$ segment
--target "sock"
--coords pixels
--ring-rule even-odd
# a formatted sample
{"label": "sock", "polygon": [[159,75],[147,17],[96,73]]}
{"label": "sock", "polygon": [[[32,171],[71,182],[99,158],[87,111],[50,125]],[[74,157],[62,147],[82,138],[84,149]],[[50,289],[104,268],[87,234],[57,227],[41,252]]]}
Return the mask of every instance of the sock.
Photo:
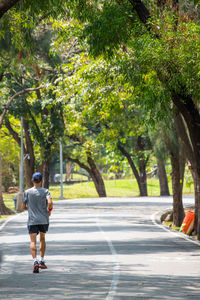
{"label": "sock", "polygon": [[41,256],[40,261],[44,262],[44,257],[42,257]]}
{"label": "sock", "polygon": [[34,258],[34,263],[39,261],[38,260],[37,258]]}

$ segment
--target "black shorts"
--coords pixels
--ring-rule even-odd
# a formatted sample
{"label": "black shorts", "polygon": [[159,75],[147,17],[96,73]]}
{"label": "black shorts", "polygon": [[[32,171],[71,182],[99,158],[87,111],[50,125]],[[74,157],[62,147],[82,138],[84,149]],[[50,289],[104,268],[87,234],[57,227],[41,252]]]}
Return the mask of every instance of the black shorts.
{"label": "black shorts", "polygon": [[35,233],[39,234],[39,232],[41,232],[46,233],[48,230],[49,224],[43,224],[41,225],[28,225],[28,228],[29,234]]}

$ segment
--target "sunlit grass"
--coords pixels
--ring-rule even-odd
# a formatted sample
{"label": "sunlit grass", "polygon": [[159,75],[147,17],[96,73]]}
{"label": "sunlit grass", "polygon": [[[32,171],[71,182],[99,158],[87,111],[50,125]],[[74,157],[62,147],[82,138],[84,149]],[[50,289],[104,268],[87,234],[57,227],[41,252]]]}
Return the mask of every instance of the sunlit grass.
{"label": "sunlit grass", "polygon": [[13,199],[15,195],[16,194],[12,194],[4,193],[3,195],[3,199],[6,206],[10,208],[10,209],[14,211],[14,203]]}
{"label": "sunlit grass", "polygon": [[[134,197],[139,196],[139,189],[137,183],[135,179],[122,179],[118,180],[104,180],[107,194],[108,197]],[[63,189],[63,194],[65,199],[88,198],[94,197],[98,197],[95,187],[93,182],[83,182],[85,183],[80,183],[69,185],[64,184]],[[148,196],[160,196],[160,190],[159,183],[158,179],[148,179]],[[59,186],[50,187],[50,191],[54,199],[60,199],[60,186]],[[193,186],[188,187],[184,186],[183,194],[193,194]],[[169,184],[170,194],[172,194],[172,188],[170,182]]]}

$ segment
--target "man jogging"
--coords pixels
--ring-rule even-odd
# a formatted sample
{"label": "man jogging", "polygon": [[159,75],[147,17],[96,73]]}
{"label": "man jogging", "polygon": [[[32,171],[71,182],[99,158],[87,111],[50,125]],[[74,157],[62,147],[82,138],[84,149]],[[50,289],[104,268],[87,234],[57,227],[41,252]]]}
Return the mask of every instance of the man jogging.
{"label": "man jogging", "polygon": [[[49,217],[53,208],[53,204],[51,196],[49,190],[41,187],[42,177],[41,173],[35,172],[32,177],[33,187],[29,189],[24,192],[24,196],[22,200],[22,207],[24,210],[28,210],[28,229],[30,236],[30,249],[34,262],[33,269],[33,273],[39,273],[39,268],[46,269],[47,267],[44,261],[44,258],[46,247],[45,235],[48,230],[49,224]],[[37,240],[37,236],[40,232],[40,261],[38,261],[37,256],[37,245],[36,247]]]}

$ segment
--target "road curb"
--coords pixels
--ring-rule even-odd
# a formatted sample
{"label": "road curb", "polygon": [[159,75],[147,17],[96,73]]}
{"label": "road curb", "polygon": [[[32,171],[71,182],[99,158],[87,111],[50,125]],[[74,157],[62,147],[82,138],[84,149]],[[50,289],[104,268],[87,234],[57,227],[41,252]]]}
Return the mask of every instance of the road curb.
{"label": "road curb", "polygon": [[179,237],[184,239],[190,242],[199,246],[200,248],[200,241],[197,240],[192,237],[185,235],[185,234],[170,228],[167,226],[162,224],[161,221],[161,216],[167,212],[172,210],[170,208],[168,209],[164,209],[166,210],[159,211],[155,213],[151,216],[151,219],[154,224],[155,225],[161,228],[166,231],[176,235]]}

